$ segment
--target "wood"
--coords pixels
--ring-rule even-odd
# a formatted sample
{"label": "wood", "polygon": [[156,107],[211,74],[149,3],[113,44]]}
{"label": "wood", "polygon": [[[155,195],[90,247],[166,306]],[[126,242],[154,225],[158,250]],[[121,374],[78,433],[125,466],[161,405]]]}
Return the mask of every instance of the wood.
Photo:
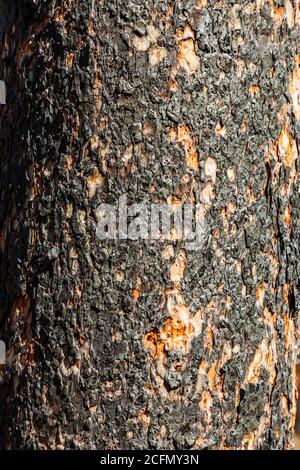
{"label": "wood", "polygon": [[[61,1],[31,0],[9,2],[2,0],[0,4],[1,57],[0,76],[7,86],[7,105],[0,105],[0,305],[1,337],[7,345],[7,365],[1,372],[0,403],[1,448],[14,449],[292,449],[296,408],[296,363],[299,309],[299,149],[300,109],[299,0],[274,1],[132,0]],[[188,251],[184,241],[115,240],[103,242],[96,237],[97,209],[101,203],[115,204],[123,194],[132,202],[182,204],[188,200],[199,203],[206,234],[200,251]]]}

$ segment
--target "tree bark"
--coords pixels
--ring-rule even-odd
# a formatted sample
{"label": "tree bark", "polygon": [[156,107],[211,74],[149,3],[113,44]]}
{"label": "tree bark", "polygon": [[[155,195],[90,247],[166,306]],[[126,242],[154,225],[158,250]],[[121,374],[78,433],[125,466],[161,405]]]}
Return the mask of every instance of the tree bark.
{"label": "tree bark", "polygon": [[[293,447],[296,406],[296,352],[299,306],[299,150],[300,111],[299,0],[220,1],[192,0],[65,0],[4,0],[0,2],[1,76],[7,87],[7,106],[1,106],[0,213],[0,310],[1,334],[7,345],[7,365],[1,372],[1,448],[17,449],[288,449]],[[180,205],[189,200],[198,203],[206,224],[202,250],[188,251],[184,241],[115,240],[103,242],[96,237],[97,208],[102,203],[114,204],[125,194],[130,204],[142,201]]]}

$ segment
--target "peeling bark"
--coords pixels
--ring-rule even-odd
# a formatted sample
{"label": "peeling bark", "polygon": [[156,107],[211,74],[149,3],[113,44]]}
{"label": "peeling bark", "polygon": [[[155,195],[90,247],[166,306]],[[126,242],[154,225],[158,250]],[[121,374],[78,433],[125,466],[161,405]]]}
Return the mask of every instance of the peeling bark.
{"label": "peeling bark", "polygon": [[[0,403],[1,448],[31,449],[289,449],[293,447],[296,406],[296,360],[299,320],[299,171],[300,89],[299,66],[300,0],[217,1],[205,0],[117,0],[75,1],[17,0],[0,2],[0,28],[1,78],[7,86],[7,106],[1,106],[0,211],[0,330],[8,349],[6,370],[1,370]],[[97,210],[100,203],[114,204],[125,193],[130,203],[142,201],[182,205],[187,200],[200,205],[198,216],[206,227],[203,249],[191,252],[171,234],[166,241],[101,241],[96,238]]]}

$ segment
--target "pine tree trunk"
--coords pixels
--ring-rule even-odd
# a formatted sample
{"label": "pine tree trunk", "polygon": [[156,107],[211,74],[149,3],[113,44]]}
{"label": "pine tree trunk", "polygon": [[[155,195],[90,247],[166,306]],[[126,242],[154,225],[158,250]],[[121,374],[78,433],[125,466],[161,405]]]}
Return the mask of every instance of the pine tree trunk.
{"label": "pine tree trunk", "polygon": [[[300,111],[299,0],[220,1],[212,0],[64,0],[0,0],[1,76],[7,86],[7,106],[1,105],[0,214],[0,330],[7,347],[7,367],[1,371],[0,402],[2,449],[291,449],[296,409],[295,367],[299,304],[299,147]],[[189,251],[182,240],[101,240],[96,235],[97,209],[101,203],[115,204],[125,194],[130,204],[142,201],[180,206],[188,199],[198,204],[206,227],[201,250]]]}

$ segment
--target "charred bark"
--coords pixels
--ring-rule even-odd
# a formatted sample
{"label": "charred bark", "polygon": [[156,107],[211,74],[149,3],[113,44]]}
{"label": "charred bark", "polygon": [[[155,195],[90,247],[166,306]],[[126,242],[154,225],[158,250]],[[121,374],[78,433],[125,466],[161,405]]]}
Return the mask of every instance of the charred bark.
{"label": "charred bark", "polygon": [[[3,448],[42,449],[182,449],[287,449],[292,447],[296,404],[295,372],[299,301],[299,135],[300,110],[299,1],[129,0],[62,1],[18,0],[0,2],[1,52],[1,76],[7,87],[7,106],[1,106],[0,213],[0,308],[1,334],[7,345],[7,366],[1,373],[1,428]],[[188,251],[184,242],[102,241],[96,238],[97,210],[100,203],[115,204],[124,193],[130,202],[166,202],[171,206],[190,200],[199,203],[206,227],[204,243],[200,251]]]}

